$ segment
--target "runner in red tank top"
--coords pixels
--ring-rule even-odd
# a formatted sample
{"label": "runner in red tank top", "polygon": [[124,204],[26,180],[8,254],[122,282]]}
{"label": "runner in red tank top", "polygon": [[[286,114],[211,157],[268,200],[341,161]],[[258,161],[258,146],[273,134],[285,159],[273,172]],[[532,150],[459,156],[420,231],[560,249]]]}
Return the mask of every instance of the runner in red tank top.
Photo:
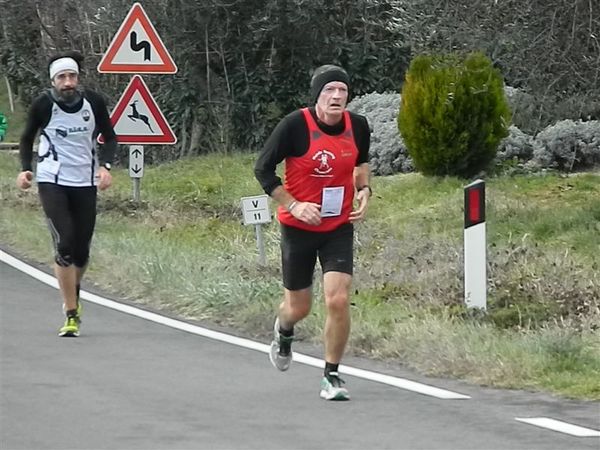
{"label": "runner in red tank top", "polygon": [[[325,303],[327,311],[324,334],[325,354],[325,370],[321,385],[320,397],[329,400],[349,400],[349,394],[338,374],[338,366],[344,353],[350,330],[350,316],[349,301],[353,270],[353,223],[364,218],[370,196],[368,157],[370,133],[366,118],[346,111],[349,89],[349,76],[343,68],[326,64],[316,69],[311,80],[311,93],[316,107],[302,109],[287,116],[279,123],[268,140],[255,166],[255,173],[264,190],[280,205],[278,215],[282,231],[282,267],[284,288],[284,299],[280,306],[274,328],[274,339],[271,346],[270,359],[275,367],[283,371],[288,369],[292,360],[291,345],[294,333],[294,325],[309,314],[312,302],[312,281],[317,257],[322,267]],[[276,165],[285,160],[285,183],[275,175]]]}

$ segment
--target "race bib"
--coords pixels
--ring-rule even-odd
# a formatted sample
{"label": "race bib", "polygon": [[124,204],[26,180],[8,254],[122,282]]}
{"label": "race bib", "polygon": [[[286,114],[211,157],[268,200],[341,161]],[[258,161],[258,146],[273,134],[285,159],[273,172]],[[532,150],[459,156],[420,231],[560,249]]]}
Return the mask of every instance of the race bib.
{"label": "race bib", "polygon": [[344,195],[344,187],[342,186],[340,187],[328,187],[323,189],[322,194],[321,213],[321,217],[332,217],[339,216],[341,213]]}

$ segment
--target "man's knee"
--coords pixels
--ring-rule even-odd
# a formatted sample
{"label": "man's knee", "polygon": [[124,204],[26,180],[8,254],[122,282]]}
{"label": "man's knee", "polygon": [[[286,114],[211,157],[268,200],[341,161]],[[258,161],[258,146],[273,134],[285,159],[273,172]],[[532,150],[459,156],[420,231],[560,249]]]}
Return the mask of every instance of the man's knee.
{"label": "man's knee", "polygon": [[290,308],[292,311],[294,316],[297,318],[301,319],[307,317],[310,312],[311,308],[311,304],[309,303],[293,303],[295,304],[290,304]]}
{"label": "man's knee", "polygon": [[349,306],[349,295],[347,292],[339,291],[337,292],[326,296],[326,306],[329,313],[336,314],[340,314],[344,313],[348,310]]}
{"label": "man's knee", "polygon": [[73,263],[76,267],[81,268],[85,267],[88,263],[89,259],[89,251],[85,252],[75,252],[72,259]]}
{"label": "man's knee", "polygon": [[90,253],[89,248],[79,250],[72,245],[61,245],[59,244],[56,249],[55,256],[55,261],[59,266],[64,267],[68,267],[72,265],[81,268],[86,266],[88,262]]}
{"label": "man's knee", "polygon": [[311,287],[299,290],[290,290],[286,289],[285,296],[285,303],[288,310],[296,320],[300,320],[306,317],[310,313],[312,300],[312,287]]}
{"label": "man's knee", "polygon": [[350,292],[352,277],[349,273],[333,272],[326,272],[324,276],[324,289],[325,301],[328,312],[333,314],[338,313],[345,313],[349,307]]}
{"label": "man's knee", "polygon": [[55,253],[55,258],[54,258],[57,265],[61,267],[70,267],[73,263],[73,258],[69,251],[64,249],[59,248]]}

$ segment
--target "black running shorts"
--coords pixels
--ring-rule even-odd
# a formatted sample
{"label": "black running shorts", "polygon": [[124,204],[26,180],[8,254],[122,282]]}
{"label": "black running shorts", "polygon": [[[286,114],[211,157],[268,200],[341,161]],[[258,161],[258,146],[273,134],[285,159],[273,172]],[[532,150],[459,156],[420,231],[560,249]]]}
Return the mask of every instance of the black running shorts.
{"label": "black running shorts", "polygon": [[353,274],[353,226],[350,222],[332,231],[326,232],[316,232],[303,230],[281,224],[281,244],[283,285],[289,290],[300,290],[311,286],[317,257],[320,262],[323,273],[331,271]]}
{"label": "black running shorts", "polygon": [[94,231],[96,218],[96,196],[97,190],[95,186],[85,187],[75,187],[63,186],[51,183],[38,183],[38,190],[41,202],[54,243],[55,253],[55,261],[60,265],[65,267],[73,264],[78,267],[84,267],[88,262],[92,237]]}

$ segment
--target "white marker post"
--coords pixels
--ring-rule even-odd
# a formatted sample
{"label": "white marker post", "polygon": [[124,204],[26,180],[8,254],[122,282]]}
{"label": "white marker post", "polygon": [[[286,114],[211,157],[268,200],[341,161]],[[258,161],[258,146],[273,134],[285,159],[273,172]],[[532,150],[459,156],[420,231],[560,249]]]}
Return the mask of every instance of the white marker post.
{"label": "white marker post", "polygon": [[477,180],[464,187],[464,276],[465,302],[468,308],[475,308],[486,309],[486,287],[487,283],[486,266],[486,236],[485,213],[485,181]]}
{"label": "white marker post", "polygon": [[241,201],[244,223],[246,225],[255,225],[256,236],[257,240],[257,245],[259,253],[259,264],[263,266],[266,264],[263,236],[261,224],[271,222],[271,216],[269,206],[269,196],[265,194],[265,195],[247,197],[243,197]]}
{"label": "white marker post", "polygon": [[129,148],[129,175],[133,182],[133,199],[136,203],[140,201],[140,192],[141,178],[143,177],[144,169],[144,150],[143,146],[139,145],[130,145]]}

